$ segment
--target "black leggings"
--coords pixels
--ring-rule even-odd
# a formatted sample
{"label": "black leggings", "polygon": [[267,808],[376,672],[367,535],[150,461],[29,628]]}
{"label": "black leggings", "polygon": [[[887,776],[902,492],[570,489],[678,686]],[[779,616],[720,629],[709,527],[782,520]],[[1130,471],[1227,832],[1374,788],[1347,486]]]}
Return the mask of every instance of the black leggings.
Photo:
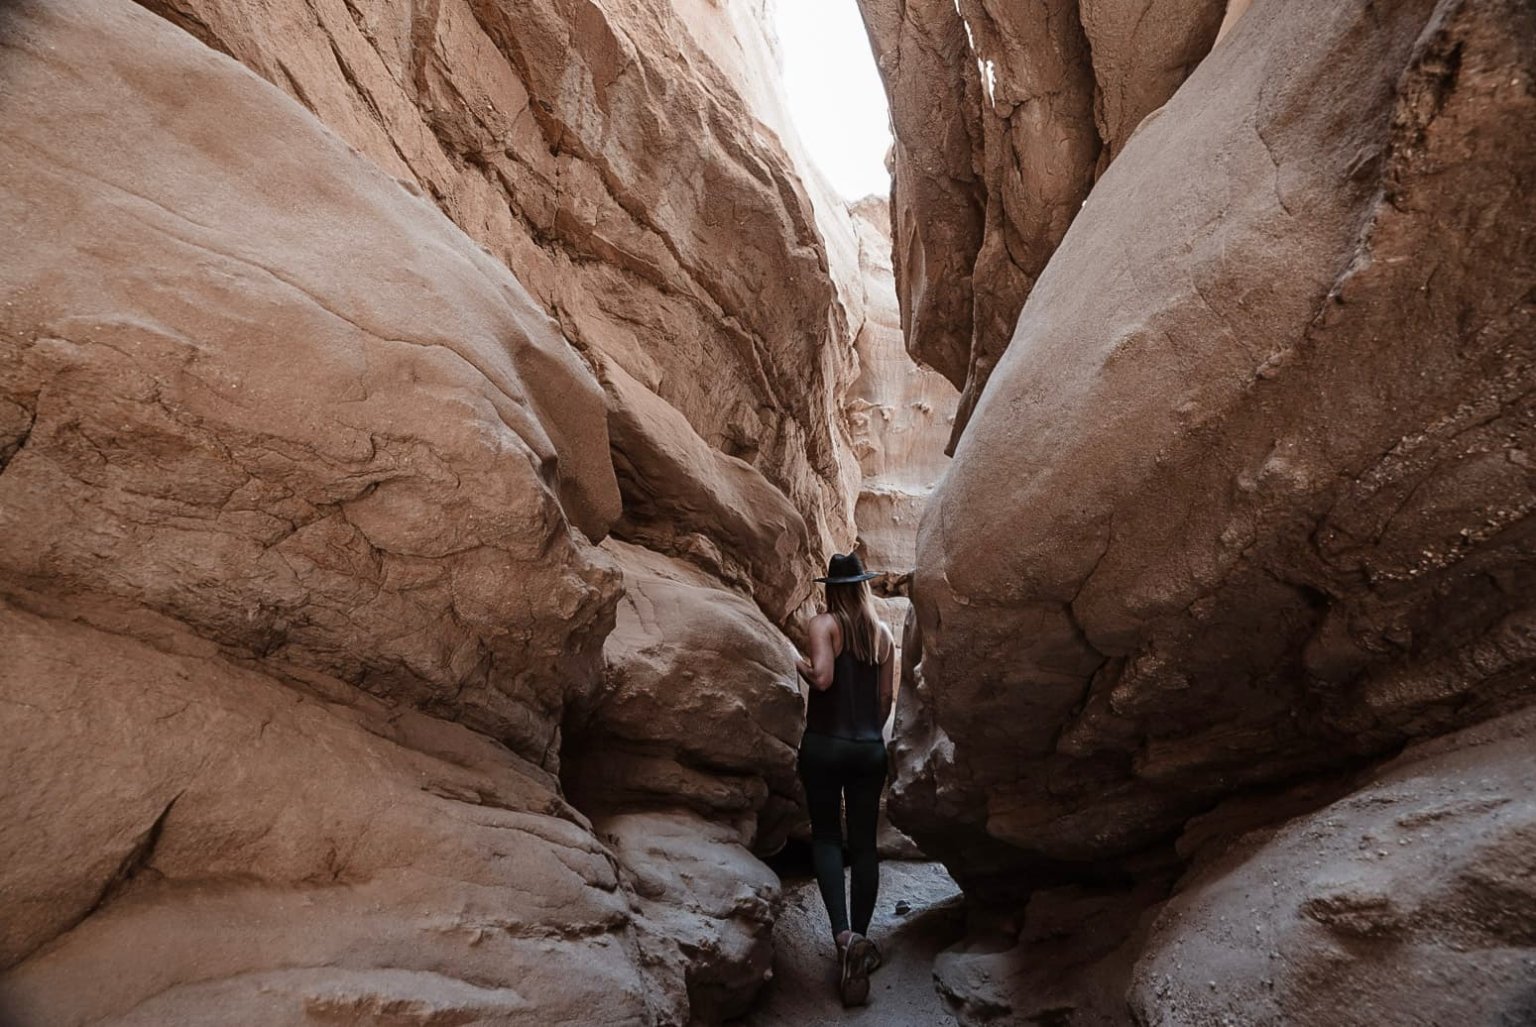
{"label": "black leggings", "polygon": [[879,877],[876,843],[879,803],[887,772],[887,757],[883,741],[854,741],[807,732],[803,737],[799,755],[798,771],[805,789],[811,823],[813,864],[821,893],[829,913],[834,936],[850,928],[844,890],[842,808],[846,794],[848,836],[847,842],[852,870],[852,929],[861,934],[867,933],[877,897]]}

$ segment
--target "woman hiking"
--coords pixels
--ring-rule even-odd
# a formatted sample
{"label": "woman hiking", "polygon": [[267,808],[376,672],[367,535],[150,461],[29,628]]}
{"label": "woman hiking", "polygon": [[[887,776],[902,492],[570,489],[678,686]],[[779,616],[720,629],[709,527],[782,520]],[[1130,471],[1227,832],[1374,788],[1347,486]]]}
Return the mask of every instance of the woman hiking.
{"label": "woman hiking", "polygon": [[[876,615],[868,580],[878,575],[866,572],[857,556],[837,554],[830,559],[827,575],[816,579],[826,584],[826,611],[813,618],[809,626],[809,659],[797,655],[797,670],[811,687],[797,768],[806,794],[812,830],[812,858],[820,891],[827,908],[839,958],[839,991],[845,1007],[867,1002],[870,972],[880,964],[880,954],[866,936],[877,898],[879,873],[876,839],[879,803],[888,770],[882,729],[893,704],[895,666],[893,637]],[[851,923],[844,890],[842,808],[846,800],[847,844],[851,865]]]}

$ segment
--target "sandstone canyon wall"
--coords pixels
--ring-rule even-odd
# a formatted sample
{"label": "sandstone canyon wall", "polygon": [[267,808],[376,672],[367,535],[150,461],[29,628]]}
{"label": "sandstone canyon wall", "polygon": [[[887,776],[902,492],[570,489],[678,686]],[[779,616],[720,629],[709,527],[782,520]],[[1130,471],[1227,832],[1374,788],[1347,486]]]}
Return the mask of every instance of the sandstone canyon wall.
{"label": "sandstone canyon wall", "polygon": [[949,462],[944,452],[959,394],[939,373],[914,364],[904,350],[890,258],[891,247],[887,203],[872,196],[850,207],[859,243],[858,254],[864,288],[864,318],[857,335],[858,375],[849,391],[847,413],[861,478],[856,510],[859,552],[866,566],[886,575],[875,583],[882,612],[899,641],[908,606],[906,595],[916,556],[916,537],[920,515],[933,488]]}
{"label": "sandstone canyon wall", "polygon": [[916,525],[927,495],[950,463],[944,452],[957,400],[957,392],[939,373],[913,364],[905,353],[895,298],[890,256],[891,240],[885,203],[872,196],[850,207],[858,236],[865,291],[864,318],[856,338],[859,373],[848,393],[849,421],[861,478],[856,520],[867,563],[887,570],[910,571],[915,559]]}
{"label": "sandstone canyon wall", "polygon": [[917,360],[939,371],[963,392],[951,442],[953,448],[1011,336],[1021,307],[1094,183],[1145,116],[1165,102],[1210,48],[1222,21],[1225,0],[1042,0],[1006,5],[976,0],[858,0],[888,95],[895,138],[892,203],[894,273],[907,347]]}
{"label": "sandstone canyon wall", "polygon": [[[1527,709],[1536,693],[1532,362],[1535,357],[1536,10],[1519,2],[1253,2],[1185,79],[1224,12],[1191,2],[1147,19],[1165,37],[1138,58],[1172,71],[1151,77],[1103,55],[1108,4],[1023,5],[1017,30],[968,14],[975,53],[940,4],[864,5],[896,111],[896,272],[909,348],[922,358],[948,345],[924,335],[923,308],[968,292],[975,312],[968,396],[972,411],[921,525],[908,662],[920,662],[903,702],[894,819],[953,871],[975,902],[1011,909],[940,972],[968,1021],[1171,1024],[1518,1023],[1530,1015],[1531,907],[1536,818],[1524,795],[1533,770]],[[964,195],[978,211],[1032,183],[1068,157],[1076,185],[1002,220],[1030,234],[1011,269],[935,249],[936,204]],[[997,106],[1059,145],[1018,151],[1018,166],[976,158],[974,55],[995,63]],[[990,377],[982,308],[997,282],[1024,302]],[[925,90],[946,100],[924,121],[913,99]],[[1050,43],[1081,30],[1087,50]]]}
{"label": "sandstone canyon wall", "polygon": [[757,4],[537,3],[160,0],[63,6],[30,0],[0,11],[0,118],[7,144],[0,197],[12,235],[0,259],[0,605],[5,726],[0,1013],[24,1023],[677,1023],[718,1021],[747,1002],[767,971],[776,879],[749,853],[773,848],[792,819],[799,695],[784,633],[824,552],[850,546],[858,472],[843,414],[863,300],[851,221],[799,159],[769,82],[742,66],[772,53]]}

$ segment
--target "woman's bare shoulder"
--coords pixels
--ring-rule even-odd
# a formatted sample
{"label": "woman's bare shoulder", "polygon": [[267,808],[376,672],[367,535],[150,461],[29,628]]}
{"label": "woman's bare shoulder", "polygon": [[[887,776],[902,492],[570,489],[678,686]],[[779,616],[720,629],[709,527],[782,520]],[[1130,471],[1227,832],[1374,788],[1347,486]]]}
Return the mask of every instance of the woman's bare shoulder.
{"label": "woman's bare shoulder", "polygon": [[837,619],[831,612],[822,612],[813,616],[808,624],[809,631],[826,635],[834,634],[837,630]]}

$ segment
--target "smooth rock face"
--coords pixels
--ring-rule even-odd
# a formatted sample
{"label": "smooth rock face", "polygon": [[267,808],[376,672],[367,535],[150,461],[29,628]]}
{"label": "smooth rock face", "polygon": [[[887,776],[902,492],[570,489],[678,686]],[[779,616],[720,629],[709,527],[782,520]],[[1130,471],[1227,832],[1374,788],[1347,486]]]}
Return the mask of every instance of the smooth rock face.
{"label": "smooth rock face", "polygon": [[[851,366],[851,323],[823,238],[846,234],[823,195],[813,204],[794,154],[775,136],[783,121],[764,31],[751,4],[505,3],[477,0],[349,6],[336,0],[278,0],[255,9],[240,0],[145,0],[146,5],[243,63],[302,103],[350,144],[431,199],[464,231],[509,267],[593,365],[615,367],[670,408],[704,446],[739,459],[806,522],[767,550],[741,549],[728,559],[796,578],[790,591],[808,592],[814,554],[847,547],[855,487],[839,413]],[[651,491],[642,479],[620,478],[626,501],[684,525],[698,517],[685,492]],[[643,463],[659,444],[638,431],[614,434],[615,460]],[[666,552],[720,571],[686,531],[677,531]],[[631,540],[663,546],[660,532],[648,529]],[[764,604],[771,607],[786,588],[775,581]],[[727,524],[736,547],[748,541]]]}
{"label": "smooth rock face", "polygon": [[1366,761],[1401,744],[1530,700],[1536,561],[1529,538],[1536,493],[1527,455],[1536,443],[1531,402],[1533,240],[1527,179],[1536,169],[1536,12],[1523,5],[1329,3],[1256,4],[1106,172],[1023,310],[1015,337],[922,521],[916,587],[927,709],[912,716],[930,727],[925,749],[910,749],[892,813],[973,892],[1029,888],[1029,873],[1070,876],[1159,842],[1225,794]]}
{"label": "smooth rock face", "polygon": [[620,887],[612,858],[542,770],[474,731],[361,695],[341,681],[314,676],[303,690],[251,668],[210,642],[166,625],[148,642],[53,617],[39,618],[7,604],[0,615],[7,656],[0,664],[0,697],[7,706],[2,880],[7,907],[0,939],[0,1006],[9,1024],[113,1024],[392,1022],[646,1022],[671,998],[646,971],[629,895]]}
{"label": "smooth rock face", "polygon": [[749,851],[773,846],[793,819],[793,751],[802,709],[780,628],[808,593],[814,551],[848,545],[857,476],[839,414],[862,297],[846,259],[852,227],[810,207],[789,159],[706,53],[669,48],[666,75],[646,70],[671,13],[622,9],[628,32],[595,8],[151,5],[270,79],[304,105],[144,8],[114,1],[77,9],[34,2],[5,9],[0,124],[10,145],[0,184],[12,244],[0,254],[0,707],[11,746],[3,753],[0,1012],[28,1023],[709,1023],[744,1008],[769,967],[775,880]]}
{"label": "smooth rock face", "polygon": [[[340,678],[374,695],[461,720],[551,768],[564,701],[594,680],[618,585],[615,574],[566,519],[596,538],[619,512],[602,393],[584,364],[510,274],[446,220],[257,79],[136,7],[109,4],[96,18],[28,6],[8,14],[5,125],[14,152],[0,172],[13,242],[0,260],[5,346],[0,389],[21,415],[0,480],[0,570],[7,595],[32,594],[105,629],[151,633],[164,616],[242,654]],[[118,30],[142,41],[149,54],[102,49]]]}
{"label": "smooth rock face", "polygon": [[1020,309],[1094,183],[1144,117],[1167,100],[1210,48],[1226,7],[1220,0],[1039,0],[1006,6],[974,0],[859,0],[890,100],[896,143],[891,204],[895,229],[894,265],[903,327],[910,353],[964,389],[950,445],[957,443],[1013,331]]}
{"label": "smooth rock face", "polygon": [[571,797],[583,810],[626,811],[672,804],[734,826],[740,843],[766,851],[775,850],[787,825],[780,820],[796,801],[795,761],[804,710],[792,661],[792,647],[755,606],[683,563],[612,539],[604,545],[623,569],[625,590],[604,649],[605,682],[589,702],[568,714],[566,784]]}

